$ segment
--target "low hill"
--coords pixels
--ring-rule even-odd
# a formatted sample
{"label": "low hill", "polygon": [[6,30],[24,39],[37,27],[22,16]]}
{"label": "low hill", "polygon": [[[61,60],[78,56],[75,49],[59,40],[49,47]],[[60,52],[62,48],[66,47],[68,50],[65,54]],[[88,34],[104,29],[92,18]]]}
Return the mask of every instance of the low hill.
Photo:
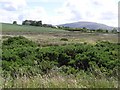
{"label": "low hill", "polygon": [[58,25],[61,26],[75,28],[81,28],[85,27],[89,29],[96,29],[94,30],[98,29],[102,29],[111,30],[116,27],[108,26],[104,24],[93,22],[73,22],[75,23],[70,23]]}

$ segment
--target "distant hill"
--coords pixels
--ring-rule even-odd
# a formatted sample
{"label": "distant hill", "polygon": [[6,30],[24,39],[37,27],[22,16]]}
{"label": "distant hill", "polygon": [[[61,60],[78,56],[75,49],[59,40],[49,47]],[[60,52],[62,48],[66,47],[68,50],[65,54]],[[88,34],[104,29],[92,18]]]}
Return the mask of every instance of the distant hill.
{"label": "distant hill", "polygon": [[99,29],[103,29],[112,30],[112,29],[117,27],[108,26],[104,24],[92,22],[77,22],[73,23],[70,23],[58,25],[61,26],[75,28],[81,28],[85,27],[89,29],[96,29],[94,30]]}

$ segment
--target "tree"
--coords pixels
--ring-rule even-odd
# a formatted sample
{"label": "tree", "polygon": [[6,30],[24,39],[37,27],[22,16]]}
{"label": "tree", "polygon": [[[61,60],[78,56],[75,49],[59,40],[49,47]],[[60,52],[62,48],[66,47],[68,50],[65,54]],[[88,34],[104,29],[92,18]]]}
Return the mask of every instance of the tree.
{"label": "tree", "polygon": [[85,27],[83,27],[83,29],[88,29]]}
{"label": "tree", "polygon": [[103,32],[105,30],[99,29],[97,29],[97,32]]}
{"label": "tree", "polygon": [[24,22],[23,20],[22,25],[25,25],[25,21]]}
{"label": "tree", "polygon": [[36,26],[37,21],[31,21],[31,24],[29,25]]}
{"label": "tree", "polygon": [[38,21],[37,23],[36,21],[36,26],[42,26],[42,21]]}
{"label": "tree", "polygon": [[114,30],[110,31],[113,33],[117,33],[117,29],[115,28],[112,29]]}
{"label": "tree", "polygon": [[28,20],[26,20],[22,22],[22,25],[26,25],[26,22],[28,22]]}
{"label": "tree", "polygon": [[106,34],[107,33],[110,31],[106,30]]}
{"label": "tree", "polygon": [[13,24],[17,24],[17,21],[13,21]]}
{"label": "tree", "polygon": [[83,32],[87,32],[88,29],[85,27],[83,27],[82,30]]}

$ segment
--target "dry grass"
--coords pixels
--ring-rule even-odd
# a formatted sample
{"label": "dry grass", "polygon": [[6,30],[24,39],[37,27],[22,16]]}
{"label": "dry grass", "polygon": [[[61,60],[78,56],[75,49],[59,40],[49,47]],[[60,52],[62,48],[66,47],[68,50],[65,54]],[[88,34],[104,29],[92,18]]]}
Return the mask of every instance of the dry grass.
{"label": "dry grass", "polygon": [[[62,33],[46,33],[32,34],[30,33],[21,35],[29,39],[30,40],[37,42],[40,46],[53,45],[61,45],[75,43],[82,43],[86,42],[92,44],[94,44],[98,41],[109,41],[115,43],[119,42],[118,41],[118,35],[116,34],[103,34],[87,33],[73,32],[69,32],[65,33],[66,32]],[[5,39],[10,36],[18,36],[16,35],[10,34],[9,36],[8,34],[6,35],[7,34],[3,35],[4,38],[2,39]],[[67,38],[68,40],[69,41],[64,41],[60,40],[63,38]]]}
{"label": "dry grass", "polygon": [[118,86],[118,81],[113,78],[106,78],[103,76],[100,78],[96,77],[92,75],[88,75],[83,72],[78,74],[77,76],[71,75],[64,75],[56,72],[52,72],[46,75],[42,75],[44,76],[39,75],[32,77],[29,78],[25,76],[20,78],[20,77],[17,78],[13,80],[14,79],[8,78],[7,80],[2,87],[9,88],[117,88]]}

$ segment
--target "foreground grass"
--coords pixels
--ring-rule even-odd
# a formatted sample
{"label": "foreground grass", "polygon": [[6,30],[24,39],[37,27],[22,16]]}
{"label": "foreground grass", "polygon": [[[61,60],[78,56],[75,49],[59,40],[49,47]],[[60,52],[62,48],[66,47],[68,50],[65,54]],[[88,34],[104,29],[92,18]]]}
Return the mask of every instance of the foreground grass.
{"label": "foreground grass", "polygon": [[44,75],[43,76],[39,75],[32,77],[34,76],[27,78],[29,77],[23,76],[25,77],[18,77],[14,79],[11,78],[3,79],[4,82],[2,87],[5,88],[116,88],[118,87],[118,83],[116,79],[111,77],[112,78],[107,78],[103,75],[102,74],[96,77],[95,76],[91,74],[91,76],[89,73],[89,75],[84,72],[82,72],[75,76],[73,75],[65,75],[55,72],[51,72],[51,73]]}

